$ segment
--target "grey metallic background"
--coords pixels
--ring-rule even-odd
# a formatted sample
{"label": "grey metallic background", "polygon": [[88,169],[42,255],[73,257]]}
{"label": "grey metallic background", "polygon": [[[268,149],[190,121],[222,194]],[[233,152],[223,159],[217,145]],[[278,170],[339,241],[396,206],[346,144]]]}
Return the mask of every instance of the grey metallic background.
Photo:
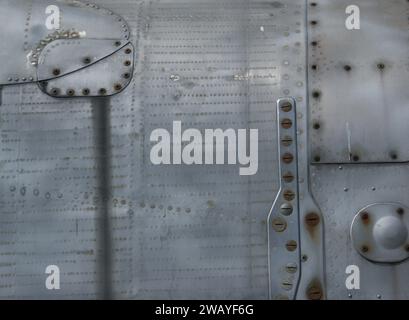
{"label": "grey metallic background", "polygon": [[[309,184],[322,212],[325,226],[325,273],[328,299],[348,298],[345,282],[345,267],[351,263],[361,266],[362,289],[352,296],[362,298],[409,298],[407,263],[396,265],[376,265],[365,260],[354,250],[349,238],[351,220],[361,208],[373,202],[400,202],[408,205],[408,170],[406,164],[350,165],[308,165],[307,134],[317,115],[326,131],[310,134],[314,156],[318,145],[322,145],[324,162],[345,160],[340,152],[344,147],[344,119],[334,118],[334,109],[340,102],[328,100],[346,83],[342,77],[321,71],[319,78],[309,72],[309,89],[307,85],[307,69],[315,57],[305,39],[318,36],[324,49],[331,48],[340,33],[340,26],[332,26],[330,21],[345,21],[344,9],[333,11],[330,0],[319,0],[314,12],[304,0],[281,1],[217,0],[93,1],[124,17],[131,29],[131,40],[136,49],[134,79],[125,92],[104,101],[98,99],[56,100],[41,93],[36,85],[3,87],[0,109],[1,152],[0,157],[0,298],[86,298],[108,297],[135,299],[268,299],[269,293],[267,218],[278,190],[276,99],[288,96],[297,100],[300,160],[305,165],[299,169],[300,185]],[[239,177],[239,166],[153,166],[149,159],[150,148],[149,135],[156,128],[171,129],[173,120],[182,120],[184,128],[259,128],[259,172],[253,177]],[[407,91],[401,89],[408,81],[407,34],[404,44],[400,38],[391,44],[400,55],[391,69],[389,83],[399,83],[388,92],[403,115],[387,127],[388,136],[403,156],[407,153],[404,105],[408,106]],[[376,10],[389,4],[401,23],[389,25],[388,18],[380,28],[408,30],[409,6],[406,1],[354,1],[366,9],[366,18],[376,21]],[[363,64],[361,77],[371,79],[367,74],[371,65],[380,59],[387,61],[387,51],[380,50],[371,62],[367,54],[379,47],[361,46],[353,56],[355,64]],[[380,161],[389,151],[389,146],[371,133],[367,136],[358,134],[356,140]],[[47,291],[44,286],[46,265],[59,265],[61,272],[61,291]],[[365,111],[379,121],[391,110],[390,104],[378,103],[370,112],[367,107],[354,119],[356,125],[366,124]],[[364,100],[378,88],[378,83],[368,83],[357,96],[347,90],[347,111],[353,103]],[[343,48],[329,58],[325,50],[315,54],[337,66],[346,60]],[[325,106],[312,102],[310,115],[306,105],[314,88],[320,88]],[[368,40],[379,32],[378,23],[359,35]],[[310,15],[321,23],[313,31],[306,20]],[[105,213],[111,217],[108,225],[100,222]],[[370,8],[370,3],[379,3],[379,8]],[[378,131],[376,124],[368,130]]]}

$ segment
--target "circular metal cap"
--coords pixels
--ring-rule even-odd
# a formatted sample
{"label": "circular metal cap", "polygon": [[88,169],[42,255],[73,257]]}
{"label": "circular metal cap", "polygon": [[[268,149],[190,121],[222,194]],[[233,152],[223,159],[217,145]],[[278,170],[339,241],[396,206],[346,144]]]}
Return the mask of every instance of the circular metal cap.
{"label": "circular metal cap", "polygon": [[395,263],[400,262],[409,258],[409,208],[397,203],[381,203],[370,205],[360,210],[354,218],[351,228],[351,234],[352,242],[356,250],[364,257],[369,260],[374,262],[391,263]]}

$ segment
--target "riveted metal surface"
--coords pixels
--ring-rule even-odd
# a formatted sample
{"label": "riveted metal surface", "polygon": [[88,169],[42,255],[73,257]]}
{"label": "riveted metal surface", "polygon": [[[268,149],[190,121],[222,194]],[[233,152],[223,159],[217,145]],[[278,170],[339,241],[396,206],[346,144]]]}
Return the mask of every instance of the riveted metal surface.
{"label": "riveted metal surface", "polygon": [[398,203],[380,203],[370,205],[360,210],[354,218],[351,227],[351,239],[355,248],[362,256],[371,261],[385,263],[397,263],[406,260],[409,256],[409,217],[405,213],[409,212],[409,209]]}
{"label": "riveted metal surface", "polygon": [[[65,97],[82,97],[87,96],[91,97],[100,96],[110,96],[118,93],[124,90],[130,83],[134,65],[134,49],[133,44],[129,43],[109,56],[102,59],[75,72],[71,73],[46,81],[42,81],[38,84],[42,90],[51,96],[58,98]],[[52,63],[45,63],[41,69],[42,75],[38,74],[40,79],[45,79],[50,76],[56,65]],[[63,63],[58,69],[62,68],[61,74],[65,71]],[[76,65],[69,64],[71,67]],[[43,58],[47,61],[46,57]]]}
{"label": "riveted metal surface", "polygon": [[[378,294],[384,299],[409,299],[409,292],[405,284],[409,281],[409,277],[407,273],[408,263],[391,264],[373,263],[362,256],[355,248],[350,235],[350,227],[357,212],[373,203],[401,203],[405,208],[407,204],[407,196],[409,189],[405,182],[409,179],[409,172],[406,165],[366,165],[354,166],[348,165],[312,166],[312,191],[322,211],[325,224],[325,252],[327,299],[377,299]],[[360,290],[354,290],[348,291],[343,284],[346,278],[345,270],[350,264],[360,267]]]}
{"label": "riveted metal surface", "polygon": [[[253,1],[96,1],[124,17],[130,25],[137,57],[132,84],[118,96],[110,98],[112,185],[112,270],[114,297],[139,298],[269,298],[267,217],[278,188],[276,121],[276,99],[281,96],[292,95],[299,101],[300,109],[305,107],[304,40],[304,1],[266,3]],[[59,264],[64,275],[64,290],[60,290],[58,297],[94,297],[97,293],[98,276],[95,220],[101,206],[94,204],[99,193],[96,178],[99,162],[93,140],[93,107],[88,101],[58,100],[44,96],[29,87],[5,87],[1,112],[5,142],[10,150],[1,154],[6,174],[1,181],[4,210],[10,213],[8,229],[15,232],[3,236],[9,243],[3,250],[26,253],[2,259],[2,263],[11,264],[3,272],[10,274],[0,292],[2,297],[50,297],[55,295],[43,289],[44,265]],[[171,129],[173,120],[181,120],[184,128],[257,128],[259,132],[259,166],[257,176],[239,177],[238,166],[153,166],[149,161],[150,133],[157,128]],[[25,186],[27,191],[24,197],[17,191],[16,196],[23,201],[23,207],[10,198],[12,185],[18,190]],[[47,218],[53,219],[37,226],[29,235],[29,226]],[[26,197],[37,187],[40,191],[38,200]],[[80,217],[84,207],[90,211],[89,218]],[[25,214],[24,223],[19,223],[18,214]],[[26,172],[24,164],[28,161],[32,170]],[[88,249],[89,255],[81,255],[77,252]],[[58,200],[59,189],[63,194],[63,200]],[[51,193],[50,199],[44,198],[47,192]],[[23,243],[18,239],[31,239]]]}
{"label": "riveted metal surface", "polygon": [[0,84],[6,85],[31,82],[36,80],[36,67],[39,54],[46,45],[56,39],[62,38],[69,39],[76,38],[101,39],[120,39],[125,40],[129,39],[130,31],[126,22],[119,16],[108,10],[93,4],[85,3],[79,1],[63,0],[53,4],[59,7],[59,30],[49,30],[46,25],[47,17],[46,8],[54,3],[44,0],[27,1],[1,0],[0,20],[2,25],[2,31],[0,35],[0,59],[3,63],[0,72]]}
{"label": "riveted metal surface", "polygon": [[[406,87],[409,80],[409,43],[407,39],[409,24],[409,3],[405,0],[378,1],[364,0],[352,2],[348,0],[323,0],[317,2],[317,6],[309,6],[309,21],[318,21],[316,25],[309,24],[309,83],[311,128],[316,123],[320,126],[311,132],[311,161],[320,163],[379,162],[400,162],[409,160],[409,150],[406,138],[409,134],[409,114],[408,110],[409,92]],[[348,16],[345,12],[347,7],[352,4],[360,8],[360,30],[348,30],[344,24]]]}
{"label": "riveted metal surface", "polygon": [[[297,110],[295,101],[292,99],[284,98],[277,101],[278,154],[280,187],[269,215],[269,226],[268,230],[269,240],[269,259],[270,297],[273,299],[280,299],[283,294],[291,299],[295,298],[297,292],[300,275],[300,254],[299,245],[300,241],[299,236],[299,213],[298,180],[297,136]],[[279,143],[284,137],[291,137],[294,143],[287,146],[283,146]],[[288,182],[284,176],[289,173],[295,178]],[[296,266],[290,273],[286,265],[289,264]],[[287,119],[291,126],[283,125],[283,119]],[[285,161],[285,155],[292,160],[290,161]],[[291,208],[291,211],[283,210],[283,208]]]}
{"label": "riveted metal surface", "polygon": [[[407,25],[401,16],[408,13],[403,1],[390,1],[391,7],[384,8],[385,2],[361,0],[355,2],[369,10],[365,24],[378,30],[383,37],[395,34],[396,26],[390,24],[389,16],[396,11],[400,27],[396,35],[388,38],[387,47],[367,53],[367,40],[358,35],[365,47],[351,55],[345,49],[334,50],[332,39],[346,35],[337,27],[345,22],[345,2],[314,1],[315,7],[302,0],[265,2],[244,0],[164,0],[158,1],[94,0],[120,15],[128,22],[136,57],[131,84],[119,95],[104,98],[74,99],[55,99],[42,93],[35,85],[3,87],[0,112],[1,165],[0,182],[0,298],[97,298],[101,296],[101,215],[109,211],[109,251],[111,287],[110,297],[132,299],[207,299],[262,299],[270,297],[278,299],[409,299],[407,261],[400,263],[373,263],[356,250],[349,233],[355,214],[371,203],[401,203],[404,209],[407,205],[409,170],[400,161],[404,159],[404,143],[386,152],[384,140],[377,140],[376,126],[394,143],[396,130],[386,131],[375,121],[380,110],[393,120],[403,136],[407,127],[399,123],[406,117],[395,110],[391,115],[379,107],[381,101],[368,96],[378,87],[374,81],[382,69],[387,105],[391,105],[389,94],[396,91],[399,111],[403,104],[398,71],[401,64],[402,44],[398,43]],[[259,166],[256,176],[238,176],[239,166],[153,166],[150,161],[150,133],[157,128],[171,129],[174,120],[182,122],[183,128],[259,129]],[[372,102],[376,112],[371,113],[364,152],[345,157],[344,143],[345,115],[355,110],[342,109],[338,118],[332,117],[333,106],[340,103],[329,92],[343,91],[348,84],[334,74],[341,55],[349,62],[338,70],[350,74],[351,82],[363,84],[362,99],[354,90],[344,101],[357,99],[364,105]],[[280,97],[296,106],[296,110],[283,105],[280,112],[291,113],[291,134],[277,135],[276,100]],[[273,211],[281,220],[269,220],[269,213],[281,183],[293,187],[293,204],[285,201]],[[61,291],[46,291],[44,270],[47,265],[58,265],[61,270]],[[348,291],[345,286],[345,268],[350,265],[360,266],[361,290]],[[311,160],[353,162],[386,160],[385,154],[397,164],[309,165]],[[287,151],[297,147],[289,166],[297,167],[297,174],[289,170],[279,171],[279,148]],[[393,47],[390,58],[370,69],[369,62],[377,52],[386,54]],[[362,138],[363,133],[352,129],[355,122],[349,124],[351,146]],[[385,11],[385,23],[379,23],[379,16],[371,14],[374,2]],[[307,66],[306,43],[318,50],[331,49],[318,56],[309,55]],[[64,80],[64,70],[60,66],[56,81]],[[364,31],[374,42],[377,38],[366,27]],[[309,89],[306,80],[306,67],[310,69]],[[99,24],[95,37],[105,33]],[[62,94],[73,88],[60,85]],[[73,93],[83,92],[85,81]],[[29,0],[14,5],[30,5]],[[27,50],[39,44],[36,39]],[[356,78],[357,67],[362,74]],[[328,27],[323,36],[323,24]]]}
{"label": "riveted metal surface", "polygon": [[[134,52],[132,45],[128,41],[99,39],[66,39],[64,40],[56,40],[48,44],[41,52],[39,56],[39,62],[37,68],[37,81],[43,81],[63,76],[81,69],[89,67],[103,59],[115,53],[120,52],[123,59],[122,64],[129,59],[132,63],[128,71],[132,71]],[[106,69],[105,74],[95,75],[94,82],[104,77],[109,77],[109,71]],[[116,65],[112,69],[124,69]],[[131,50],[127,54],[126,50]],[[56,70],[58,70],[56,75]]]}

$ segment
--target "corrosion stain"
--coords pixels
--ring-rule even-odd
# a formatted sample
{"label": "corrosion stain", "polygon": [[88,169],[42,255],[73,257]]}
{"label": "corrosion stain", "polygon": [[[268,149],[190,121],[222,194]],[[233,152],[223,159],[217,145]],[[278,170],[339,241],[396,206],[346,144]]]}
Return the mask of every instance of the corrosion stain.
{"label": "corrosion stain", "polygon": [[314,279],[310,284],[307,289],[306,295],[309,300],[320,300],[324,299],[324,296],[321,284],[317,279]]}
{"label": "corrosion stain", "polygon": [[368,225],[370,222],[370,216],[368,212],[363,212],[361,215],[361,219],[364,225]]}
{"label": "corrosion stain", "polygon": [[316,230],[320,222],[320,217],[317,213],[313,212],[310,212],[312,213],[308,213],[305,217],[305,220],[306,228],[312,238],[316,237],[315,236]]}

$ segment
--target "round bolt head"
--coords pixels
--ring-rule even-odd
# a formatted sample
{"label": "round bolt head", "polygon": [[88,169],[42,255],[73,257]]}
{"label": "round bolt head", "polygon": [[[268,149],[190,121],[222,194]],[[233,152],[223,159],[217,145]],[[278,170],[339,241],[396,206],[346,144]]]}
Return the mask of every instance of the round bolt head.
{"label": "round bolt head", "polygon": [[290,183],[294,181],[294,176],[291,172],[287,172],[283,174],[283,179],[286,183]]}
{"label": "round bolt head", "polygon": [[280,105],[282,111],[285,112],[290,112],[292,109],[292,105],[289,101],[285,101],[281,103],[281,107]]}
{"label": "round bolt head", "polygon": [[289,153],[285,153],[282,157],[282,161],[286,164],[289,164],[293,162],[294,158],[293,154]]}
{"label": "round bolt head", "polygon": [[293,141],[293,138],[290,136],[286,136],[284,137],[283,137],[281,141],[283,146],[287,147],[292,145]]}
{"label": "round bolt head", "polygon": [[297,242],[293,240],[291,240],[287,242],[286,245],[286,249],[291,252],[295,251],[297,248]]}
{"label": "round bolt head", "polygon": [[297,264],[293,263],[290,263],[286,265],[286,270],[287,272],[292,274],[296,273],[298,269]]}
{"label": "round bolt head", "polygon": [[286,190],[283,192],[283,196],[285,200],[290,201],[294,200],[295,196],[295,193],[291,190]]}
{"label": "round bolt head", "polygon": [[282,204],[280,208],[280,213],[285,216],[288,216],[292,214],[293,210],[293,208],[291,204],[284,203],[286,204]]}
{"label": "round bolt head", "polygon": [[281,122],[281,126],[285,129],[290,129],[292,127],[293,123],[291,119],[283,119]]}
{"label": "round bolt head", "polygon": [[287,291],[291,290],[293,286],[292,282],[288,280],[284,280],[281,285],[283,289]]}
{"label": "round bolt head", "polygon": [[305,223],[306,221],[307,226],[312,227],[313,227],[317,226],[320,222],[320,216],[316,213],[312,212],[312,213],[307,214],[305,218]]}
{"label": "round bolt head", "polygon": [[287,226],[287,225],[286,221],[282,218],[278,217],[273,219],[272,224],[273,229],[277,232],[282,232],[286,230]]}
{"label": "round bolt head", "polygon": [[307,295],[308,299],[313,300],[321,300],[322,298],[322,289],[317,286],[311,286],[307,291]]}

